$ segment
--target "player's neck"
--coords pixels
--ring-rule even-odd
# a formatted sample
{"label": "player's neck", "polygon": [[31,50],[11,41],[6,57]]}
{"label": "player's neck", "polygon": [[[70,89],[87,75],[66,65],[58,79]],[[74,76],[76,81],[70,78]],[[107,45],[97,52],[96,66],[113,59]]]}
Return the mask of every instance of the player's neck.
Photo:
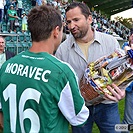
{"label": "player's neck", "polygon": [[[46,52],[50,54],[53,54],[53,50],[52,45],[47,42],[42,41],[40,42],[32,42],[32,47],[30,49],[31,52],[37,53],[42,52]],[[51,46],[51,47],[50,48],[50,46]]]}

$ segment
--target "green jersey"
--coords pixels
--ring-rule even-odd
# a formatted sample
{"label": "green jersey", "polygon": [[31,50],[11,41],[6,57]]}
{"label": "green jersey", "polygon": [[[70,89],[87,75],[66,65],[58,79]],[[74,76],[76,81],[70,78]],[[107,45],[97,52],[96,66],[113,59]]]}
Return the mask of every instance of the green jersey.
{"label": "green jersey", "polygon": [[[17,14],[16,10],[10,10],[9,8],[8,12],[8,16],[10,13],[10,15],[14,16],[18,15]],[[15,20],[16,18],[11,17],[9,16],[9,20]]]}
{"label": "green jersey", "polygon": [[89,112],[86,106],[78,88],[78,81],[76,76],[72,68],[68,64],[63,62],[59,60],[55,57],[47,53],[33,53],[29,51],[25,51],[9,60],[4,63],[0,71],[0,95],[1,109],[4,115],[4,132],[12,132],[23,133],[28,132],[35,133],[39,132],[46,133],[68,133],[68,129],[69,123],[74,126],[82,125],[88,118]]}

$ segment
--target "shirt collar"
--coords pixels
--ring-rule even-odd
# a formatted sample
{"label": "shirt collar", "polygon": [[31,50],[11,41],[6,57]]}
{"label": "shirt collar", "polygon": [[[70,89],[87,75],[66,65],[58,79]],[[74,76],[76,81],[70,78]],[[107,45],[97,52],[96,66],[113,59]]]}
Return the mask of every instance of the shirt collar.
{"label": "shirt collar", "polygon": [[76,47],[77,44],[76,43],[75,39],[71,33],[70,32],[71,44],[70,42],[70,47]]}
{"label": "shirt collar", "polygon": [[93,29],[94,31],[94,41],[96,41],[100,44],[102,44],[101,37],[98,31],[97,31]]}
{"label": "shirt collar", "polygon": [[[102,44],[101,37],[98,32],[99,31],[96,31],[93,27],[92,29],[94,32],[94,41],[96,41],[100,44]],[[72,43],[70,43],[70,47],[74,47],[72,46],[76,47],[77,45],[76,41],[75,40],[75,39],[71,33],[70,34],[70,35]]]}

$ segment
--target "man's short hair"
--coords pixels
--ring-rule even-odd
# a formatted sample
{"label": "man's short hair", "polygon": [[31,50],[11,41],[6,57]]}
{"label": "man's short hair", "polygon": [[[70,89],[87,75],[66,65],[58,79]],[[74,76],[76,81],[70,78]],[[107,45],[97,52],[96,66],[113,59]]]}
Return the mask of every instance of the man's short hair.
{"label": "man's short hair", "polygon": [[66,9],[66,12],[68,12],[68,11],[77,7],[79,7],[81,11],[82,15],[83,14],[87,19],[89,15],[93,15],[92,14],[89,7],[84,3],[80,2],[74,2],[70,3]]}
{"label": "man's short hair", "polygon": [[54,8],[51,6],[44,5],[35,7],[29,12],[28,17],[28,28],[31,33],[32,42],[33,41],[37,42],[48,39],[50,36],[53,29],[57,27],[55,26],[59,26],[59,27],[61,31],[62,25],[62,21],[60,12],[58,11]]}

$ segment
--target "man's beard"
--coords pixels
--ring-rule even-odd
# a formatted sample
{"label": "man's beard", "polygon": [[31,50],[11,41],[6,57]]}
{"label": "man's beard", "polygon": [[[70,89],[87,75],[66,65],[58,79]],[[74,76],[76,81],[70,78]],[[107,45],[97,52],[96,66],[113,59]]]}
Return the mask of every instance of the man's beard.
{"label": "man's beard", "polygon": [[79,29],[79,32],[75,33],[77,34],[73,34],[71,31],[71,33],[74,37],[76,39],[83,38],[85,35],[86,37],[86,35],[88,31],[88,29],[87,29],[80,31]]}

